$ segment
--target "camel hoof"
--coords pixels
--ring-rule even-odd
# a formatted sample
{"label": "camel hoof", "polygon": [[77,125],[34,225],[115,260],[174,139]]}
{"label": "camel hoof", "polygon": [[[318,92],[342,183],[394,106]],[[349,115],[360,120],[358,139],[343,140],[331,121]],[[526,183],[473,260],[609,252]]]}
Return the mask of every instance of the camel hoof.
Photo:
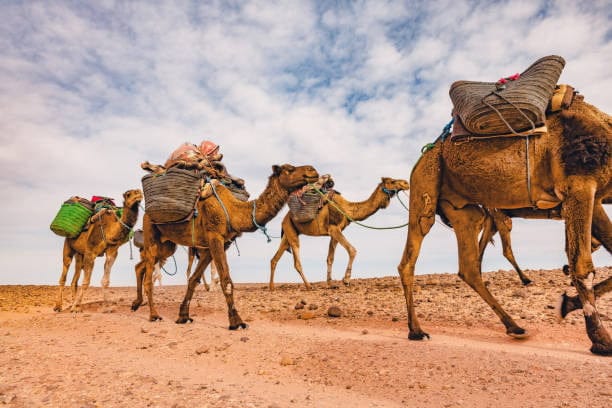
{"label": "camel hoof", "polygon": [[134,302],[131,307],[132,312],[133,311],[137,311],[139,309],[140,305],[140,303],[138,303]]}
{"label": "camel hoof", "polygon": [[526,279],[522,281],[522,284],[525,286],[531,285],[533,283],[530,279]]}
{"label": "camel hoof", "polygon": [[507,331],[507,335],[516,339],[524,339],[528,337],[529,337],[529,333],[524,329],[523,329],[519,327],[515,328],[509,329]]}
{"label": "camel hoof", "polygon": [[420,331],[421,332],[409,332],[408,337],[409,340],[422,340],[426,337],[428,339],[430,339],[430,335],[428,333]]}
{"label": "camel hoof", "polygon": [[612,356],[612,345],[606,345],[598,343],[594,343],[590,349],[590,351],[594,354],[604,356]]}
{"label": "camel hoof", "polygon": [[149,321],[154,322],[160,320],[158,321],[162,321],[163,320],[161,316],[155,315],[151,316],[150,315]]}
{"label": "camel hoof", "polygon": [[174,322],[177,324],[181,324],[192,323],[193,321],[193,319],[189,317],[180,317]]}
{"label": "camel hoof", "polygon": [[348,280],[343,279],[342,281],[344,285],[348,287],[349,285],[350,287],[350,281]]}
{"label": "camel hoof", "polygon": [[248,325],[245,323],[240,323],[236,325],[231,325],[229,326],[229,330],[238,330],[239,328],[246,329],[248,328]]}
{"label": "camel hoof", "polygon": [[61,312],[62,310],[61,306],[57,305],[52,309],[56,312]]}
{"label": "camel hoof", "polygon": [[73,306],[70,311],[73,313],[80,313],[82,312],[82,308],[79,306]]}

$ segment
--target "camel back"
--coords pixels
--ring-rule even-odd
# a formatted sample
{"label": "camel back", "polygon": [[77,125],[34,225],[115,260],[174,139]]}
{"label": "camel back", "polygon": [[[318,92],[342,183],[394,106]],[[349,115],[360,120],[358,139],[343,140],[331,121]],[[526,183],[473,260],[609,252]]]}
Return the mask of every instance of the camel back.
{"label": "camel back", "polygon": [[89,219],[93,213],[93,205],[89,200],[75,196],[64,202],[50,225],[50,229],[56,234],[63,237],[74,238],[80,234]]}
{"label": "camel back", "polygon": [[453,115],[457,115],[468,132],[477,135],[497,135],[524,131],[544,124],[546,108],[550,100],[565,63],[562,57],[553,55],[539,59],[523,72],[518,79],[505,78],[496,83],[492,82],[457,81],[452,84],[449,93],[454,106]]}
{"label": "camel back", "polygon": [[201,173],[197,171],[182,169],[173,167],[160,174],[151,173],[146,175],[142,178],[142,183],[145,200],[145,211],[154,223],[165,223],[178,222],[189,219],[193,213],[198,199],[203,181]]}

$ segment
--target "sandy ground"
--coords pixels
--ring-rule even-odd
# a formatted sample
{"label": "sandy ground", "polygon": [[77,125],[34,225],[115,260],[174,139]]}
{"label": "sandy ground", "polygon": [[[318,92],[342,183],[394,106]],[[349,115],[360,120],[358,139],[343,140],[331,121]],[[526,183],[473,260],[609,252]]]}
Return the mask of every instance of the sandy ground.
{"label": "sandy ground", "polygon": [[[229,331],[225,301],[220,292],[205,292],[201,286],[190,306],[194,323],[183,325],[174,324],[185,286],[155,287],[155,292],[163,322],[149,322],[147,305],[134,313],[129,308],[135,294],[135,288],[110,288],[111,305],[103,305],[101,288],[93,288],[87,293],[83,313],[52,312],[57,288],[52,286],[0,286],[0,404],[12,407],[327,407],[445,407],[612,407],[612,359],[591,355],[581,313],[576,313],[558,323],[554,308],[558,296],[567,288],[567,278],[559,271],[529,270],[534,285],[522,287],[514,272],[504,271],[483,274],[490,289],[510,314],[531,333],[527,340],[514,340],[505,335],[503,326],[485,303],[454,275],[426,275],[417,277],[416,299],[422,328],[431,334],[431,341],[408,342],[403,294],[397,277],[354,280],[350,287],[329,288],[320,282],[309,292],[297,284],[280,284],[272,294],[264,284],[238,284],[235,294],[239,313],[251,325],[247,330]],[[612,295],[599,300],[598,307],[611,331]],[[333,318],[326,315],[330,306],[341,308],[342,316]],[[612,268],[599,268],[598,278],[610,276]]]}

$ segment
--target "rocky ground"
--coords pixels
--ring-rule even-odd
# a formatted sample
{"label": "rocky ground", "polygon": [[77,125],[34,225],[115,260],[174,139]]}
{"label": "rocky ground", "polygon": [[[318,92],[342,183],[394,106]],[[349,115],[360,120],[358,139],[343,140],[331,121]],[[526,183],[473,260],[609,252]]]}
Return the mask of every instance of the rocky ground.
{"label": "rocky ground", "polygon": [[[487,304],[453,274],[417,276],[416,296],[418,314],[423,329],[431,334],[431,340],[418,342],[408,341],[403,293],[397,277],[354,280],[350,287],[329,288],[320,282],[309,292],[298,284],[281,284],[271,293],[264,284],[238,284],[235,293],[238,311],[250,327],[246,330],[228,331],[225,299],[220,292],[206,292],[199,287],[190,309],[195,323],[181,325],[174,324],[185,286],[155,287],[155,295],[164,321],[149,323],[147,305],[134,313],[129,309],[135,294],[135,288],[110,288],[110,304],[103,305],[101,288],[93,288],[87,293],[83,313],[52,312],[57,288],[50,286],[0,286],[0,405],[15,407],[119,407],[128,406],[177,407],[337,407],[346,403],[352,407],[511,407],[612,407],[612,359],[591,355],[581,313],[575,313],[558,323],[554,308],[558,297],[567,287],[567,278],[558,270],[527,270],[535,284],[523,288],[514,272],[504,271],[483,274],[491,291],[520,325],[529,330],[530,336],[523,340],[511,339]],[[612,295],[597,301],[608,331],[612,331]],[[612,268],[599,268],[598,280],[609,276]],[[330,307],[340,315],[329,317]]]}

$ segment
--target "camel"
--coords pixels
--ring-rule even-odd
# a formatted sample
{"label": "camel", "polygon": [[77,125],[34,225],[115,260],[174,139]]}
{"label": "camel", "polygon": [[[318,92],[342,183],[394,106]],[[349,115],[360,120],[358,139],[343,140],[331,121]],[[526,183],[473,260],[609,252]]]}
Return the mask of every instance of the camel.
{"label": "camel", "polygon": [[[461,143],[448,139],[440,141],[420,159],[412,171],[408,235],[402,257],[398,267],[407,306],[409,339],[420,340],[429,336],[419,325],[413,302],[413,287],[415,266],[423,239],[433,224],[436,212],[443,215],[452,225],[458,241],[459,276],[489,304],[505,326],[507,335],[520,338],[529,334],[515,322],[492,295],[482,281],[478,239],[485,217],[484,208],[512,209],[533,207],[541,209],[549,209],[561,205],[566,232],[566,248],[570,275],[582,306],[587,334],[592,343],[591,353],[605,355],[612,355],[612,339],[604,326],[595,305],[595,296],[594,285],[595,271],[591,256],[591,233],[598,238],[612,236],[612,225],[601,203],[602,197],[608,197],[612,191],[610,156],[612,145],[612,118],[577,95],[570,106],[559,112],[546,114],[547,132],[538,135],[479,139],[475,137]],[[610,290],[610,283],[598,283],[598,287]]]}
{"label": "camel", "polygon": [[338,194],[334,194],[330,202],[323,206],[312,221],[304,223],[294,222],[288,212],[282,222],[282,238],[278,249],[271,261],[271,268],[269,289],[274,291],[274,275],[277,264],[285,251],[289,251],[293,254],[294,266],[301,277],[307,289],[312,289],[304,274],[299,255],[299,234],[311,236],[329,236],[330,240],[327,261],[327,284],[331,286],[332,268],[336,246],[339,242],[348,253],[349,259],[342,282],[349,286],[353,262],[356,255],[356,250],[341,232],[353,221],[360,221],[364,220],[378,211],[388,206],[392,197],[400,191],[408,190],[409,185],[406,180],[383,177],[370,196],[363,202],[350,202]]}
{"label": "camel", "polygon": [[[59,293],[54,310],[58,312],[62,310],[63,298],[63,292],[68,270],[73,258],[75,258],[75,273],[71,284],[73,302],[70,310],[79,313],[82,309],[81,304],[85,293],[89,286],[95,258],[99,256],[105,255],[104,273],[101,283],[103,290],[103,296],[105,304],[107,303],[107,295],[106,290],[109,286],[111,269],[116,259],[119,247],[129,241],[130,233],[138,218],[139,205],[143,197],[141,190],[128,190],[123,195],[124,200],[121,218],[120,219],[114,210],[104,209],[93,216],[87,228],[74,238],[65,238],[63,252],[63,268],[59,283]],[[77,297],[77,287],[82,269],[84,273],[84,280]]]}
{"label": "camel", "polygon": [[166,224],[154,224],[146,212],[143,219],[144,245],[141,260],[136,266],[137,297],[132,304],[132,310],[137,310],[142,303],[142,285],[147,294],[151,321],[162,320],[154,305],[151,277],[154,264],[172,255],[178,245],[198,248],[201,258],[194,272],[190,278],[185,296],[180,306],[179,316],[176,322],[180,324],[193,321],[189,315],[189,305],[196,287],[199,282],[204,270],[212,260],[217,266],[222,289],[228,308],[229,330],[248,327],[241,318],[235,306],[233,297],[234,287],[230,274],[225,252],[234,240],[244,232],[252,232],[263,228],[266,223],[276,216],[288,199],[290,193],[307,184],[318,180],[318,172],[311,166],[294,166],[286,164],[273,166],[266,188],[257,199],[245,202],[236,198],[229,189],[221,185],[216,186],[215,194],[200,200],[196,203],[197,213],[189,222]]}

